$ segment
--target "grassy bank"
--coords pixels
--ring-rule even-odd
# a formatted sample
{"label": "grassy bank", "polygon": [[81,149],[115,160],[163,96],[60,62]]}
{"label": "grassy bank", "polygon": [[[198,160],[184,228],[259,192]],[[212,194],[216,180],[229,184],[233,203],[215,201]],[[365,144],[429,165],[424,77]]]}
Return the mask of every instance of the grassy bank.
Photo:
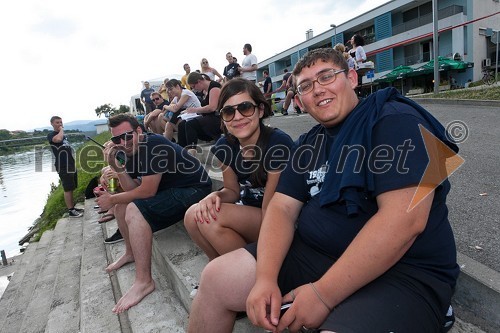
{"label": "grassy bank", "polygon": [[[92,142],[86,142],[76,150],[76,163],[78,174],[78,186],[74,193],[75,202],[80,202],[84,200],[85,196],[85,189],[92,178],[100,175],[100,170],[104,165],[103,156],[101,148],[96,145]],[[61,184],[57,186],[53,186],[49,195],[42,214],[36,223],[39,230],[35,238],[36,242],[39,240],[44,231],[53,229],[59,220],[67,211],[64,201],[64,193]],[[94,138],[98,142],[103,143],[109,140],[110,136],[110,132],[106,132],[100,134]]]}

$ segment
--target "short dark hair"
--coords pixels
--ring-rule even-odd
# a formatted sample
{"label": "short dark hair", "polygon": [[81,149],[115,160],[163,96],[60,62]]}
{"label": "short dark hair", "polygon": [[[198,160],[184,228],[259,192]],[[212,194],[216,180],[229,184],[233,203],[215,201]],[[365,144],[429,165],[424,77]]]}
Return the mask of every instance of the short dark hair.
{"label": "short dark hair", "polygon": [[183,88],[181,82],[179,80],[175,79],[170,79],[172,80],[167,81],[165,85],[168,88],[174,88],[172,87],[178,86],[182,89]]}
{"label": "short dark hair", "polygon": [[111,129],[112,128],[116,127],[125,122],[128,122],[134,130],[138,127],[140,127],[140,125],[138,121],[132,114],[128,113],[122,113],[113,116],[108,119],[108,125]]}
{"label": "short dark hair", "polygon": [[55,120],[61,120],[62,118],[58,116],[52,116],[50,120],[51,125]]}
{"label": "short dark hair", "polygon": [[270,75],[269,74],[268,70],[264,70],[263,73],[264,74]]}
{"label": "short dark hair", "polygon": [[195,84],[201,80],[205,80],[209,81],[211,80],[207,75],[196,72],[193,72],[188,75],[187,82],[190,86],[194,84]]}
{"label": "short dark hair", "polygon": [[251,44],[247,43],[244,45],[244,49],[245,48],[250,52],[252,52],[252,48]]}
{"label": "short dark hair", "polygon": [[288,69],[286,68],[282,71],[285,73],[289,72],[288,71]]}
{"label": "short dark hair", "polygon": [[345,70],[344,74],[347,75],[349,68],[347,62],[341,53],[331,48],[318,48],[320,49],[315,49],[306,53],[304,57],[299,60],[295,66],[293,72],[294,77],[300,74],[302,70],[306,67],[310,67],[314,65],[318,61],[328,62],[332,62],[336,65],[341,69]]}

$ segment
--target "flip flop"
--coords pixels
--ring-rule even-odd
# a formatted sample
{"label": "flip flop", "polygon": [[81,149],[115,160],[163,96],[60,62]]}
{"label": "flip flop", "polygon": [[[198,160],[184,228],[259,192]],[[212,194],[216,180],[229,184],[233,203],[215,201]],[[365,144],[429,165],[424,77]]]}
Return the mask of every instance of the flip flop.
{"label": "flip flop", "polygon": [[100,210],[96,213],[101,214],[103,214],[107,212],[109,210]]}
{"label": "flip flop", "polygon": [[98,221],[98,223],[105,223],[110,221],[114,219],[115,219],[115,218],[114,214],[104,214]]}

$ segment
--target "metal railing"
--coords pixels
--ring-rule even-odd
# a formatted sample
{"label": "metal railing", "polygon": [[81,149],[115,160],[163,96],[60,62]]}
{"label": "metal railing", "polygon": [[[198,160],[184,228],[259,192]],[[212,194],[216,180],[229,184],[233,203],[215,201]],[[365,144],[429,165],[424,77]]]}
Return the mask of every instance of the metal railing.
{"label": "metal railing", "polygon": [[[418,17],[418,18],[396,25],[392,27],[393,35],[395,35],[417,28],[426,24],[432,23],[432,13],[430,13]],[[441,9],[438,13],[438,19],[443,19],[454,15],[460,13],[464,13],[464,6],[452,5]]]}

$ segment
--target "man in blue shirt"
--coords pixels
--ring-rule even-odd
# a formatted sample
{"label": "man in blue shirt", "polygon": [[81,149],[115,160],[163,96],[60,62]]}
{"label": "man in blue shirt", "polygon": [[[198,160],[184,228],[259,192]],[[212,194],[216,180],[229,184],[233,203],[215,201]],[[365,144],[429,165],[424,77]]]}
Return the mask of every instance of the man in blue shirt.
{"label": "man in blue shirt", "polygon": [[64,200],[68,210],[68,216],[72,218],[83,217],[83,209],[75,208],[73,193],[77,186],[77,174],[74,157],[72,156],[73,151],[70,145],[67,137],[64,132],[63,122],[61,117],[57,116],[53,116],[50,121],[53,128],[52,132],[48,134],[47,138],[51,147],[54,157],[56,171],[58,172],[64,192]]}
{"label": "man in blue shirt", "polygon": [[148,81],[144,81],[144,87],[145,87],[141,92],[141,100],[144,104],[146,108],[146,115],[150,113],[151,111],[155,109],[155,106],[151,98],[151,94],[156,91],[152,88],[150,88],[150,85]]}
{"label": "man in blue shirt", "polygon": [[[264,216],[258,242],[220,257],[208,264],[202,274],[197,295],[191,307],[189,331],[231,332],[236,312],[245,310],[252,323],[267,330],[280,332],[287,328],[293,332],[305,327],[330,332],[442,332],[459,271],[453,234],[448,218],[446,199],[450,186],[447,179],[421,183],[429,160],[426,145],[422,139],[421,126],[429,131],[451,149],[458,152],[457,146],[446,138],[444,127],[422,107],[400,95],[395,89],[384,89],[360,101],[356,95],[357,74],[337,51],[327,48],[310,51],[295,66],[293,74],[296,84],[295,102],[310,113],[319,124],[300,137]],[[416,191],[421,186],[430,190],[415,206],[411,206]],[[284,315],[280,317],[281,304],[293,302]]]}
{"label": "man in blue shirt", "polygon": [[[211,181],[198,160],[189,154],[179,146],[160,135],[144,133],[137,120],[129,114],[120,114],[109,118],[109,125],[113,136],[104,149],[105,159],[118,174],[118,180],[123,192],[114,194],[100,192],[96,201],[103,211],[115,206],[115,214],[119,228],[125,242],[126,249],[124,254],[105,269],[109,273],[132,261],[136,263],[136,279],[130,290],[126,292],[113,309],[114,313],[122,313],[139,302],[156,288],[151,273],[152,233],[170,226],[182,219],[188,207],[205,197],[211,190]],[[122,163],[117,161],[116,156],[117,151],[123,152],[127,159]]]}

